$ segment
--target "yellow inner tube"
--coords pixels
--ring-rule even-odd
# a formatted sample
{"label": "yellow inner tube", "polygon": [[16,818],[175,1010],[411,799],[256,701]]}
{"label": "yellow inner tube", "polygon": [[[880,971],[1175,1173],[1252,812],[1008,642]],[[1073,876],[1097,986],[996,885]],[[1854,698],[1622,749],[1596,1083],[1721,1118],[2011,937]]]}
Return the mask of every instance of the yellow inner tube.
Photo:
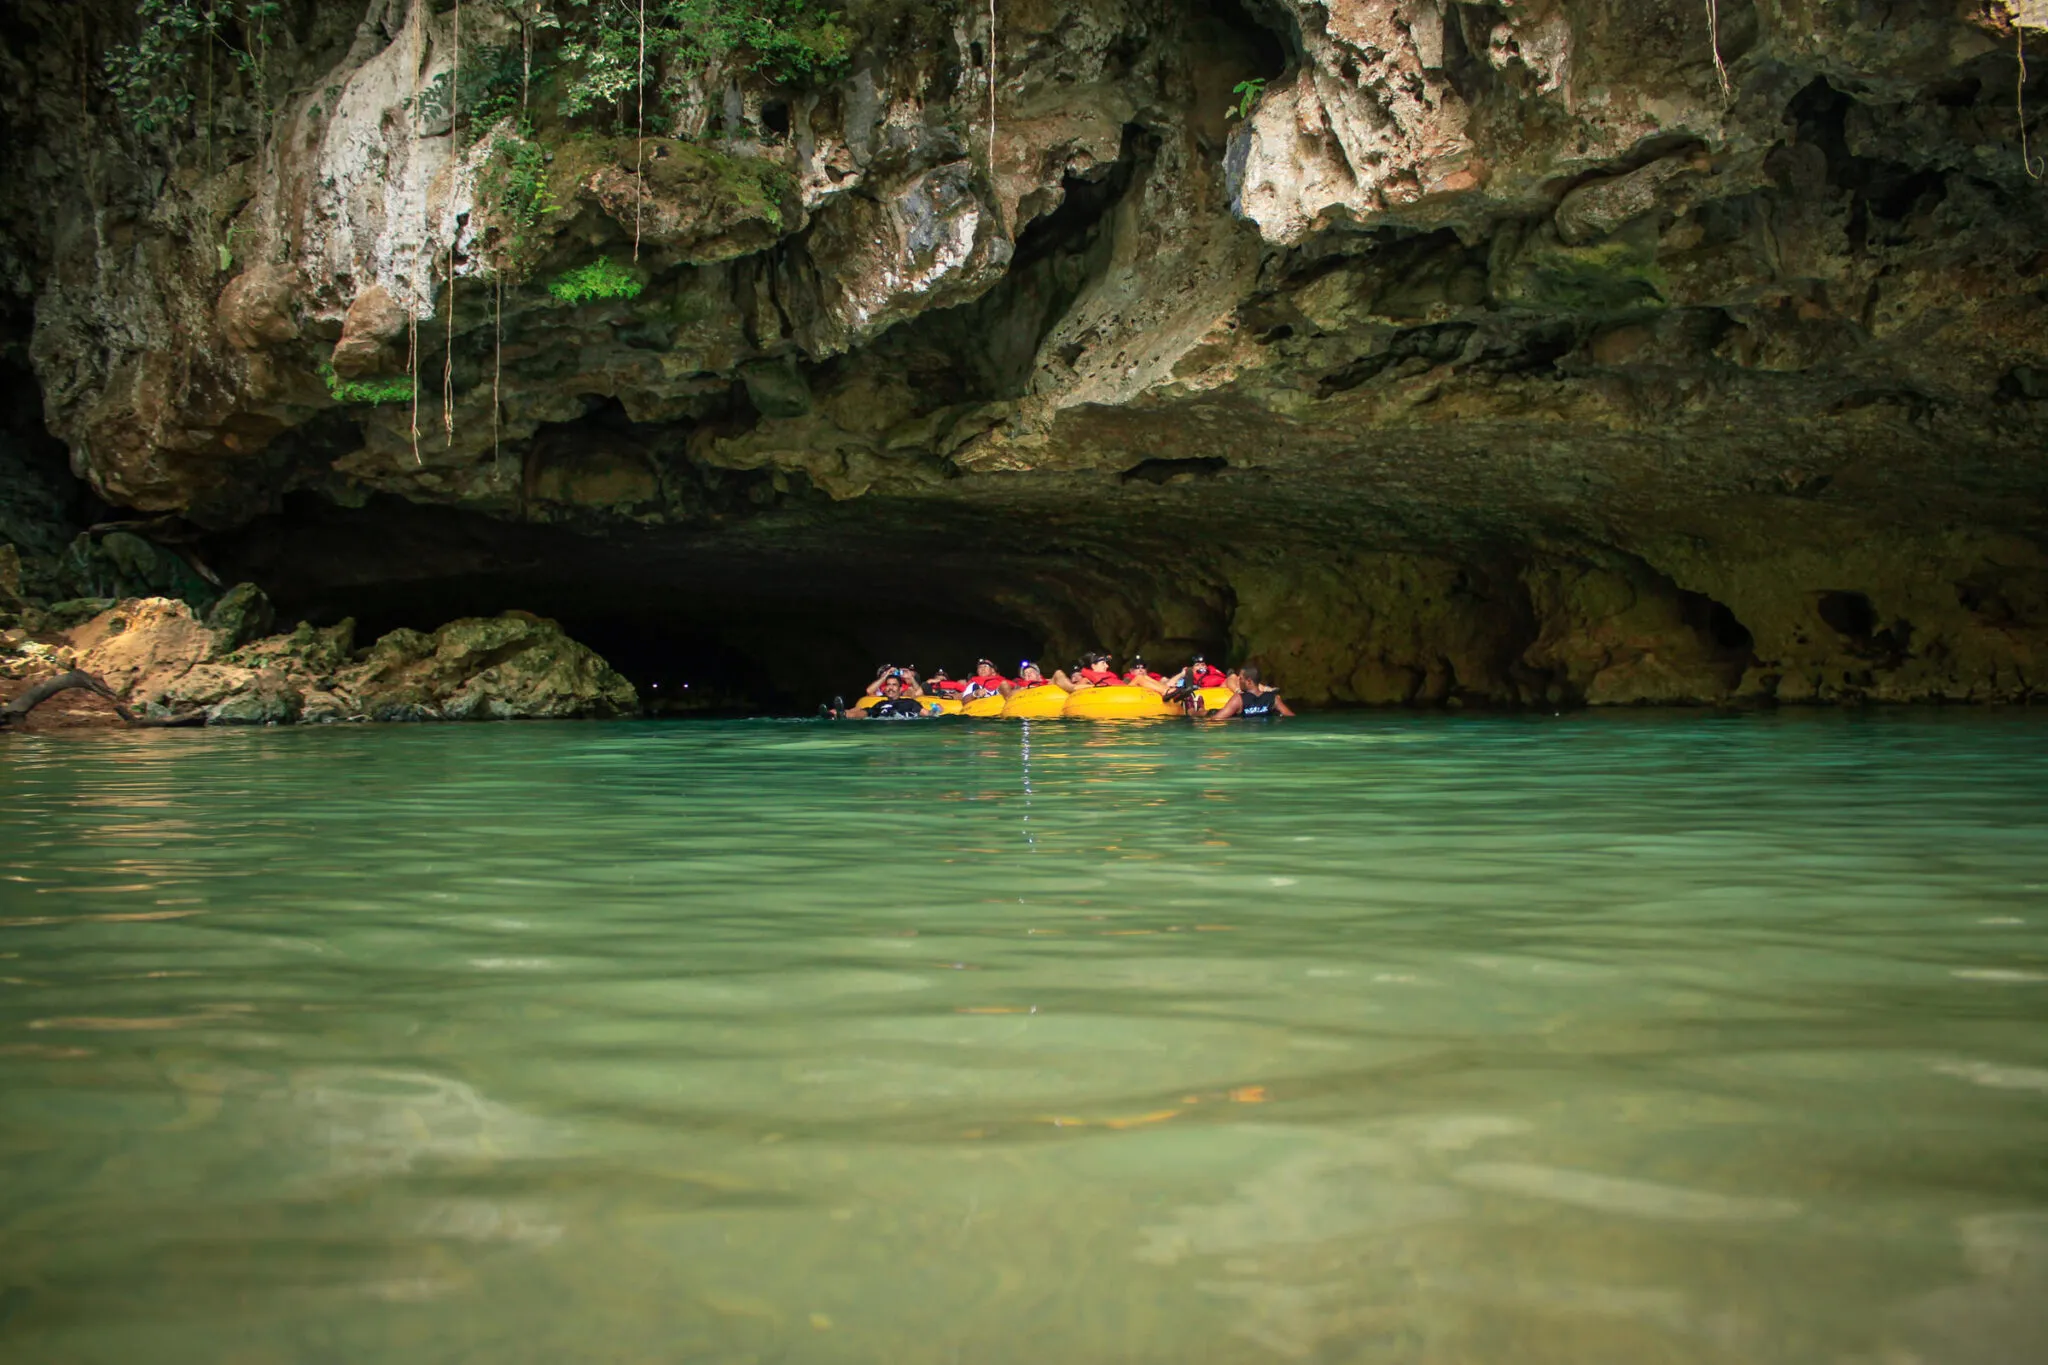
{"label": "yellow inner tube", "polygon": [[1202,700],[1206,710],[1213,711],[1227,703],[1235,694],[1229,687],[1209,687],[1198,689],[1198,694]]}
{"label": "yellow inner tube", "polygon": [[998,717],[1003,715],[1007,699],[997,695],[979,697],[964,703],[962,707],[962,714],[971,717]]}
{"label": "yellow inner tube", "polygon": [[1180,709],[1166,702],[1163,696],[1148,689],[1132,685],[1113,685],[1079,690],[1069,695],[1064,713],[1068,717],[1091,719],[1114,719],[1171,717],[1181,714]]}
{"label": "yellow inner tube", "polygon": [[1047,684],[1013,693],[1007,700],[1001,713],[1005,718],[1028,719],[1056,718],[1064,714],[1069,695],[1056,685]]}
{"label": "yellow inner tube", "polygon": [[[937,707],[937,713],[949,715],[962,713],[963,703],[956,698],[927,695],[923,697],[913,699],[929,714]],[[884,698],[864,696],[851,705],[853,710],[868,710]]]}

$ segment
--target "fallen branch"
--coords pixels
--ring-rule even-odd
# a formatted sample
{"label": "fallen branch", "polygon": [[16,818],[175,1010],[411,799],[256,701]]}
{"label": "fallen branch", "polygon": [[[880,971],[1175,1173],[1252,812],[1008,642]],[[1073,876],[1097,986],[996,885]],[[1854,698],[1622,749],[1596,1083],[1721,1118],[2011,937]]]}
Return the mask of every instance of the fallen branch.
{"label": "fallen branch", "polygon": [[88,691],[110,702],[120,718],[130,726],[161,728],[203,725],[206,718],[204,710],[182,713],[165,718],[151,718],[138,715],[120,701],[117,695],[103,681],[83,671],[75,670],[33,685],[0,710],[0,731],[19,726],[32,710],[52,697],[73,689]]}

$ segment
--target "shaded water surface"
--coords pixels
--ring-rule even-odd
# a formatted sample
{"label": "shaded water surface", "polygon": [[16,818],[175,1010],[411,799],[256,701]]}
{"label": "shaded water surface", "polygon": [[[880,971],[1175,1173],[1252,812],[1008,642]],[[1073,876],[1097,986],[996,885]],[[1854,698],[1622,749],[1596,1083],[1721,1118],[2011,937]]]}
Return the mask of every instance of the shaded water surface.
{"label": "shaded water surface", "polygon": [[1195,732],[1184,726],[545,725],[28,737],[0,742],[0,1358],[28,1362],[1034,1362],[2034,1362],[2048,1345],[2048,726],[2028,716],[1345,718]]}

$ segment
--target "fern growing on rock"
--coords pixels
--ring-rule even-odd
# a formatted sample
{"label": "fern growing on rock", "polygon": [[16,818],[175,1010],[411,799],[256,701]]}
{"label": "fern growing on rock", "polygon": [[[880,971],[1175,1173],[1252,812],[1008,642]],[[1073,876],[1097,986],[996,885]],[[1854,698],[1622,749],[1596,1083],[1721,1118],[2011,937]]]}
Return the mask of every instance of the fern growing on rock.
{"label": "fern growing on rock", "polygon": [[549,283],[548,290],[557,300],[570,304],[578,304],[599,299],[628,299],[638,296],[644,287],[640,278],[610,258],[606,257],[565,272]]}

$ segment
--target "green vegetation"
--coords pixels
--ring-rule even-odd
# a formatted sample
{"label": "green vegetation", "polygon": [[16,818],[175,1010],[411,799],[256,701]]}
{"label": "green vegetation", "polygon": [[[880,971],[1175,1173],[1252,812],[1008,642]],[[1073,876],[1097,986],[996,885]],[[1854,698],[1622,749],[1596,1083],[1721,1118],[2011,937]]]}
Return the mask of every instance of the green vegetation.
{"label": "green vegetation", "polygon": [[549,186],[546,148],[537,140],[502,134],[494,140],[491,158],[480,180],[486,204],[496,221],[511,233],[511,248],[516,251],[525,233],[538,225],[544,217],[557,211]]}
{"label": "green vegetation", "polygon": [[573,117],[598,108],[614,107],[623,123],[628,96],[659,81],[660,71],[671,66],[699,67],[728,59],[782,83],[796,83],[834,74],[846,64],[853,35],[825,0],[647,0],[644,61],[642,56],[639,0],[561,0],[564,39],[559,56],[575,69],[560,89],[563,114]]}
{"label": "green vegetation", "polygon": [[1241,98],[1226,109],[1226,118],[1248,118],[1260,98],[1267,83],[1264,78],[1255,78],[1239,82],[1233,88],[1233,93]]}
{"label": "green vegetation", "polygon": [[[191,116],[195,104],[205,99],[203,126],[211,125],[216,54],[229,57],[229,76],[240,75],[259,106],[267,108],[266,75],[271,23],[283,12],[279,0],[139,0],[135,10],[137,30],[134,42],[111,45],[102,60],[103,73],[116,105],[136,132],[145,134],[177,127]],[[194,77],[193,67],[203,67],[203,75]]]}
{"label": "green vegetation", "polygon": [[414,380],[409,377],[376,378],[365,380],[344,380],[336,373],[330,364],[323,363],[318,371],[335,400],[344,404],[390,404],[410,401],[414,395]]}
{"label": "green vegetation", "polygon": [[549,293],[564,303],[577,304],[597,299],[632,298],[642,293],[643,283],[638,276],[606,257],[563,273],[548,285]]}

